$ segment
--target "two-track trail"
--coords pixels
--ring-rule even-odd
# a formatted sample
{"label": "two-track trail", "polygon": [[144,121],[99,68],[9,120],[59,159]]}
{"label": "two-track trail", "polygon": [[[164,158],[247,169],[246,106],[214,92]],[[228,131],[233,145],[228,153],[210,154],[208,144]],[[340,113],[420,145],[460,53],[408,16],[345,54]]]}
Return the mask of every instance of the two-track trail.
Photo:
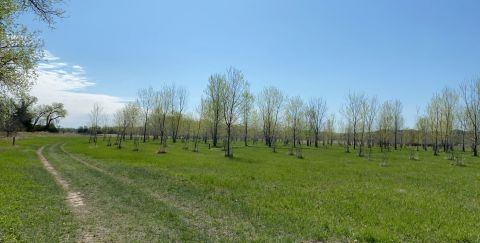
{"label": "two-track trail", "polygon": [[227,240],[240,241],[248,239],[255,239],[257,228],[252,225],[249,220],[232,213],[224,213],[220,216],[202,203],[191,198],[172,193],[161,186],[157,186],[144,178],[123,173],[119,173],[118,168],[129,169],[118,163],[107,164],[89,157],[68,152],[61,143],[46,146],[44,157],[42,148],[38,150],[38,155],[45,167],[66,192],[68,203],[77,217],[83,231],[79,237],[81,242],[96,241],[156,241],[160,240],[171,241],[223,241]]}
{"label": "two-track trail", "polygon": [[[84,200],[83,200],[81,192],[71,190],[69,183],[68,183],[50,163],[43,154],[44,146],[43,146],[37,150],[37,155],[45,169],[52,175],[59,186],[65,191],[67,204],[68,204],[74,213],[76,217],[81,217],[87,213],[85,206]],[[93,242],[93,236],[88,232],[81,232],[79,240],[81,242]]]}

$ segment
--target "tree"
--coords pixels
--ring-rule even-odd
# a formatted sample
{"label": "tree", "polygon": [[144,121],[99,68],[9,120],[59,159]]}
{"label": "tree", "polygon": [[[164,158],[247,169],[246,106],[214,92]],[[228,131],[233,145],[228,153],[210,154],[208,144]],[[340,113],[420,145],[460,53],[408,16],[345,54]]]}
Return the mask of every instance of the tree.
{"label": "tree", "polygon": [[17,118],[20,126],[19,128],[23,130],[30,131],[34,130],[33,129],[32,122],[34,116],[33,109],[33,105],[37,102],[37,98],[24,93],[25,94],[22,94],[16,98],[16,102],[13,102],[14,107],[16,115]]}
{"label": "tree", "polygon": [[160,148],[158,153],[165,153],[167,145],[167,130],[166,125],[167,115],[170,111],[171,104],[173,93],[172,87],[166,86],[161,90],[156,93],[155,111],[158,115],[157,116],[159,120],[158,123],[160,130]]}
{"label": "tree", "polygon": [[117,111],[114,115],[114,122],[117,128],[117,136],[116,140],[115,145],[117,145],[117,148],[120,149],[122,148],[122,140],[123,142],[128,124],[126,117],[127,117],[126,113],[129,111],[126,111],[126,107],[123,107],[123,108]]}
{"label": "tree", "polygon": [[263,124],[263,131],[266,144],[270,147],[275,143],[276,136],[279,120],[279,114],[283,104],[284,96],[278,88],[272,86],[264,88],[257,98],[258,104],[260,111]]}
{"label": "tree", "polygon": [[15,102],[13,98],[1,97],[0,110],[0,123],[1,127],[6,133],[7,137],[12,136],[12,145],[15,145],[15,139],[17,131],[20,130],[21,125],[17,116],[15,106]]}
{"label": "tree", "polygon": [[98,130],[100,127],[100,122],[103,110],[103,108],[100,104],[96,103],[95,103],[90,113],[90,128],[91,126],[90,133],[91,131],[89,142],[90,143],[92,139],[96,147],[97,143],[97,136]]}
{"label": "tree", "polygon": [[292,147],[296,149],[296,146],[299,141],[299,131],[301,127],[301,118],[303,117],[304,105],[302,99],[298,96],[292,97],[294,98],[289,99],[288,103],[286,107],[286,116],[287,122],[289,125],[291,131],[292,141]]}
{"label": "tree", "polygon": [[30,10],[34,12],[40,19],[50,25],[50,26],[54,24],[56,18],[62,17],[65,11],[59,8],[57,8],[53,5],[56,3],[63,2],[60,0],[16,0],[19,4],[21,10]]}
{"label": "tree", "polygon": [[457,111],[457,112],[456,116],[458,117],[457,122],[458,128],[460,129],[462,136],[462,152],[464,152],[466,151],[465,144],[465,139],[466,133],[468,129],[468,119],[466,113],[466,111],[464,107],[460,107]]}
{"label": "tree", "polygon": [[138,91],[138,96],[137,100],[140,105],[143,115],[143,142],[146,142],[147,134],[147,126],[150,113],[155,103],[155,92],[152,87],[147,88],[149,89],[142,89]]}
{"label": "tree", "polygon": [[420,116],[417,120],[416,125],[417,131],[419,134],[419,140],[418,142],[422,144],[422,147],[426,152],[427,148],[427,143],[429,132],[430,132],[429,127],[429,121],[428,117],[424,116]]}
{"label": "tree", "polygon": [[[372,154],[373,140],[373,126],[376,119],[377,118],[378,102],[376,97],[373,97],[369,99],[365,99],[362,106],[362,122],[363,120],[362,129],[361,150],[363,149],[364,143],[364,136],[365,130],[367,133],[367,146],[369,149],[369,157],[370,159]],[[363,156],[362,151],[358,153],[360,154],[359,155]]]}
{"label": "tree", "polygon": [[309,120],[310,126],[313,131],[314,135],[314,145],[318,148],[319,135],[326,115],[327,109],[326,101],[321,98],[314,98],[312,99],[311,99],[307,109],[307,115]]}
{"label": "tree", "polygon": [[0,10],[0,95],[8,95],[6,94],[18,95],[28,91],[32,83],[31,81],[35,74],[35,68],[43,53],[41,40],[37,38],[36,33],[28,31],[26,27],[17,21],[20,13],[29,11],[34,13],[42,20],[51,26],[55,18],[59,17],[63,14],[63,10],[55,8],[55,4],[61,1],[43,0],[2,0]]}
{"label": "tree", "polygon": [[452,141],[454,124],[455,120],[455,112],[457,108],[458,102],[458,97],[457,93],[453,90],[449,88],[445,88],[442,92],[441,99],[441,106],[442,118],[444,126],[443,129],[444,129],[443,133],[444,137],[443,142],[444,152],[448,152],[448,150],[453,150],[453,146],[451,145]]}
{"label": "tree", "polygon": [[199,150],[198,145],[200,138],[201,127],[204,114],[205,114],[205,107],[207,106],[207,102],[202,97],[199,105],[197,108],[198,118],[197,125],[194,137],[194,146],[193,150],[194,152],[198,152]]}
{"label": "tree", "polygon": [[361,118],[362,104],[365,98],[365,94],[349,93],[346,99],[347,99],[346,103],[344,104],[342,112],[345,117],[350,125],[353,131],[353,146],[354,150],[356,149],[357,139],[357,134],[362,117]]}
{"label": "tree", "polygon": [[244,145],[248,147],[248,133],[250,114],[252,112],[254,100],[254,95],[249,91],[248,86],[242,96],[243,102],[241,106],[241,111],[243,124],[244,130]]}
{"label": "tree", "polygon": [[59,120],[57,119],[64,118],[67,114],[67,112],[65,108],[63,103],[55,102],[48,106],[47,107],[47,112],[44,114],[46,123],[45,125],[46,129],[51,130],[52,128],[53,122],[55,122]]}
{"label": "tree", "polygon": [[214,74],[209,77],[209,82],[205,93],[207,97],[207,108],[211,114],[210,117],[212,124],[212,138],[213,146],[216,147],[218,142],[218,131],[220,122],[222,117],[223,109],[221,97],[221,93],[224,89],[225,83],[225,76],[220,74]]}
{"label": "tree", "polygon": [[331,147],[333,144],[335,133],[335,115],[331,113],[330,117],[327,118],[325,128],[325,135],[327,138],[327,145],[328,143]]}
{"label": "tree", "polygon": [[396,151],[397,149],[399,133],[402,128],[404,120],[403,119],[402,113],[403,109],[403,106],[400,100],[396,100],[391,104],[393,104],[392,109],[393,118],[394,126],[394,147]]}
{"label": "tree", "polygon": [[172,140],[173,143],[176,143],[177,138],[181,120],[186,104],[187,93],[186,89],[182,87],[178,88],[174,86],[172,86],[172,93],[171,110]]}
{"label": "tree", "polygon": [[241,105],[243,101],[243,95],[248,86],[248,82],[246,81],[242,72],[235,68],[231,67],[227,69],[226,76],[225,84],[221,93],[221,99],[224,121],[225,121],[227,136],[226,145],[225,156],[229,157],[233,157],[233,153],[231,144],[232,134],[232,126],[236,121]]}
{"label": "tree", "polygon": [[469,125],[472,130],[472,150],[475,157],[478,157],[479,128],[480,122],[480,80],[475,81],[465,82],[460,87],[460,91],[462,99],[464,104],[465,110],[465,114],[468,120]]}
{"label": "tree", "polygon": [[439,155],[438,150],[438,146],[441,129],[442,121],[441,108],[441,97],[437,94],[435,94],[432,98],[430,103],[427,109],[428,113],[430,130],[433,134],[433,139],[434,143],[433,148],[434,155],[437,156]]}
{"label": "tree", "polygon": [[390,133],[393,129],[394,120],[393,107],[393,103],[390,101],[385,101],[380,108],[378,126],[379,124],[380,146],[382,151],[387,147],[389,150],[390,146]]}

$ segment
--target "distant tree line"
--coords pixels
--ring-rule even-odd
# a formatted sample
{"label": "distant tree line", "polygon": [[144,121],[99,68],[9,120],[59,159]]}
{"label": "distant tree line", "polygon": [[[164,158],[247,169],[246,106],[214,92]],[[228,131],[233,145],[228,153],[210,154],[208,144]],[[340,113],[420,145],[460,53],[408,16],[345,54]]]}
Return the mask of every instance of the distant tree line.
{"label": "distant tree line", "polygon": [[[302,159],[302,147],[343,146],[346,152],[354,151],[359,156],[371,156],[374,146],[383,151],[397,150],[407,148],[417,150],[430,148],[435,156],[441,152],[452,153],[456,150],[471,151],[474,156],[478,156],[478,142],[480,115],[480,81],[465,82],[459,89],[446,88],[432,97],[424,112],[418,111],[415,127],[406,128],[404,123],[403,106],[401,100],[389,100],[381,102],[375,97],[362,93],[348,93],[339,113],[341,117],[336,117],[334,112],[329,113],[327,103],[321,96],[306,100],[299,96],[289,97],[276,87],[271,86],[263,88],[256,96],[250,91],[249,84],[240,70],[230,67],[223,73],[214,74],[210,76],[200,103],[193,113],[185,113],[187,96],[185,88],[172,85],[164,85],[159,91],[151,88],[139,90],[137,101],[128,103],[111,118],[107,118],[97,103],[92,111],[90,129],[91,141],[96,141],[97,134],[113,133],[116,137],[108,144],[122,148],[122,142],[128,139],[134,140],[135,147],[138,151],[139,141],[159,140],[159,153],[165,153],[169,141],[175,144],[179,140],[188,148],[189,141],[194,143],[192,150],[198,151],[198,142],[208,143],[212,147],[221,147],[227,157],[233,156],[232,141],[242,141],[244,146],[265,145],[275,152],[280,146],[289,148],[289,153]],[[105,139],[113,139],[105,135]]]}

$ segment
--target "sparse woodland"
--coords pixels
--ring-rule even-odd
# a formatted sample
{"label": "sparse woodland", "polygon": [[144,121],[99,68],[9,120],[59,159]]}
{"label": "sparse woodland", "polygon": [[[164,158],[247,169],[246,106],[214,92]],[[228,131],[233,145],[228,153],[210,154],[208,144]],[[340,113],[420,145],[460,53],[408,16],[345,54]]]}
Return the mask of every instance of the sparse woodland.
{"label": "sparse woodland", "polygon": [[[337,112],[329,110],[327,101],[321,97],[306,100],[298,96],[290,97],[276,87],[266,87],[257,94],[253,94],[244,75],[240,70],[231,67],[224,73],[213,74],[209,78],[201,103],[202,108],[187,113],[187,89],[173,85],[165,85],[159,90],[148,88],[139,90],[137,101],[128,104],[111,119],[106,118],[106,113],[92,116],[90,131],[93,137],[100,133],[115,133],[107,136],[117,136],[116,143],[120,149],[121,140],[129,139],[148,140],[159,140],[159,153],[167,153],[167,143],[202,141],[213,147],[223,148],[226,157],[234,156],[233,142],[243,142],[244,146],[266,145],[275,152],[277,146],[290,147],[290,153],[301,157],[302,147],[344,146],[345,152],[355,152],[359,157],[370,156],[372,148],[376,147],[383,151],[392,151],[404,149],[423,150],[431,150],[434,155],[442,153],[453,154],[457,150],[478,156],[478,125],[480,117],[480,81],[465,82],[458,88],[445,88],[438,93],[433,94],[430,103],[425,105],[424,110],[418,112],[415,127],[404,126],[403,106],[400,100],[379,101],[376,96],[358,92],[347,93],[341,110]],[[105,123],[102,128],[96,120],[101,115],[114,123]],[[91,112],[96,113],[97,105]]]}

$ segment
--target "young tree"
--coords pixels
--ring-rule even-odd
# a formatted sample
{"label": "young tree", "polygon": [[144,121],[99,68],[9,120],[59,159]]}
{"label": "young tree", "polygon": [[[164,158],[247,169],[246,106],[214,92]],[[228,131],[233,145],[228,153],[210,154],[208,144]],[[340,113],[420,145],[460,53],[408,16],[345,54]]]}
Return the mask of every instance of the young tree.
{"label": "young tree", "polygon": [[170,110],[173,93],[172,87],[166,86],[164,88],[156,93],[155,112],[158,114],[157,117],[159,119],[158,123],[160,132],[160,148],[158,153],[165,153],[167,145],[167,130],[166,125],[167,115]]}
{"label": "young tree", "polygon": [[443,133],[444,137],[443,142],[444,152],[448,152],[448,150],[453,150],[453,145],[451,145],[452,141],[454,124],[455,120],[455,112],[457,109],[458,101],[458,97],[457,93],[453,90],[449,88],[445,88],[442,92],[441,99],[441,104],[442,118],[444,126],[443,129],[444,129]]}
{"label": "young tree", "polygon": [[307,114],[311,129],[312,131],[313,129],[314,137],[314,146],[318,148],[319,134],[320,136],[321,129],[323,125],[327,110],[327,106],[325,100],[321,98],[314,98],[310,100],[307,110]]}
{"label": "young tree", "polygon": [[480,122],[480,80],[469,82],[463,83],[460,87],[460,91],[462,99],[464,104],[465,110],[465,114],[468,120],[469,125],[472,130],[472,150],[475,157],[478,157],[479,130]]}
{"label": "young tree", "polygon": [[279,121],[279,114],[283,104],[284,96],[278,88],[272,86],[264,88],[258,96],[257,101],[261,116],[263,124],[263,131],[266,145],[270,147],[274,146]]}
{"label": "young tree", "polygon": [[457,112],[456,116],[458,117],[457,122],[458,128],[461,132],[462,138],[462,152],[466,152],[465,143],[465,139],[466,133],[468,129],[468,119],[466,113],[466,111],[464,107],[460,107],[457,111]]}
{"label": "young tree", "polygon": [[233,153],[231,144],[232,134],[232,126],[236,121],[241,105],[243,101],[243,95],[248,86],[248,82],[244,78],[244,74],[239,70],[231,67],[227,69],[225,85],[221,93],[221,100],[223,112],[227,135],[226,145],[225,156],[229,157],[233,157]]}
{"label": "young tree", "polygon": [[176,143],[178,135],[180,125],[183,114],[184,108],[185,110],[187,95],[187,91],[186,89],[182,87],[178,88],[174,86],[172,86],[172,93],[171,110],[172,140],[173,143]]}
{"label": "young tree", "polygon": [[292,139],[292,147],[296,149],[296,146],[299,141],[299,136],[301,125],[301,118],[303,117],[304,105],[302,99],[298,96],[292,97],[294,98],[289,99],[288,103],[286,107],[286,117],[289,128],[290,127]]}
{"label": "young tree", "polygon": [[243,102],[241,108],[242,118],[244,130],[244,145],[248,147],[248,133],[250,114],[251,113],[253,108],[254,98],[253,94],[250,92],[248,86],[242,96]]}
{"label": "young tree", "polygon": [[373,97],[369,99],[366,98],[363,103],[362,110],[362,128],[361,149],[362,151],[358,152],[360,156],[363,156],[364,136],[365,131],[367,134],[367,146],[369,149],[369,157],[370,159],[372,154],[373,140],[373,126],[377,116],[378,103],[376,97]]}
{"label": "young tree", "polygon": [[393,129],[394,119],[393,108],[394,110],[393,105],[391,101],[385,101],[380,108],[379,119],[378,126],[379,124],[380,146],[382,151],[386,148],[390,149],[390,133]]}
{"label": "young tree", "polygon": [[89,144],[93,138],[93,140],[96,147],[97,143],[97,136],[98,130],[100,126],[100,122],[103,111],[103,107],[98,103],[95,103],[90,113],[90,135]]}
{"label": "young tree", "polygon": [[127,115],[126,107],[123,107],[123,108],[117,111],[114,115],[114,122],[117,128],[117,136],[116,140],[115,145],[117,145],[117,148],[120,149],[122,148],[122,142],[124,139],[128,125],[127,118],[126,119]]}
{"label": "young tree", "polygon": [[202,123],[203,117],[205,114],[205,109],[207,105],[207,103],[202,96],[199,106],[197,108],[198,117],[197,118],[197,125],[194,137],[194,146],[193,150],[194,152],[198,152],[199,150],[198,145],[200,138],[201,127]]}
{"label": "young tree", "polygon": [[358,136],[357,138],[357,134],[362,117],[361,118],[362,104],[365,99],[365,94],[349,93],[346,99],[348,99],[347,100],[343,107],[342,113],[345,117],[347,121],[347,122],[351,127],[353,131],[353,147],[355,151],[357,143]]}
{"label": "young tree", "polygon": [[434,140],[433,151],[435,156],[438,156],[439,154],[438,146],[441,129],[442,122],[441,105],[441,97],[437,94],[435,94],[432,98],[432,99],[427,109],[428,110],[429,124],[430,130],[433,134],[433,142]]}
{"label": "young tree", "polygon": [[430,131],[429,128],[429,121],[428,117],[424,116],[420,116],[417,120],[416,125],[417,130],[419,134],[419,139],[418,143],[420,143],[422,144],[422,148],[426,151],[427,150],[428,140],[428,136]]}
{"label": "young tree", "polygon": [[220,74],[214,74],[209,77],[209,82],[206,90],[205,91],[207,98],[208,109],[211,114],[210,118],[212,123],[212,138],[213,146],[216,147],[218,142],[218,131],[223,112],[223,107],[221,98],[221,94],[224,89],[225,83],[225,76]]}
{"label": "young tree", "polygon": [[394,149],[397,150],[398,141],[399,133],[402,128],[403,122],[404,121],[403,118],[402,114],[403,106],[400,100],[396,100],[391,104],[393,104],[392,109],[393,119],[394,125],[393,123],[394,129]]}
{"label": "young tree", "polygon": [[331,114],[330,117],[327,118],[325,128],[325,135],[327,138],[327,145],[328,143],[331,147],[333,144],[335,133],[335,114]]}
{"label": "young tree", "polygon": [[138,91],[138,96],[137,100],[140,105],[143,115],[143,142],[146,142],[147,136],[147,126],[150,113],[153,108],[155,104],[155,92],[152,87],[150,87],[146,89],[142,89]]}

